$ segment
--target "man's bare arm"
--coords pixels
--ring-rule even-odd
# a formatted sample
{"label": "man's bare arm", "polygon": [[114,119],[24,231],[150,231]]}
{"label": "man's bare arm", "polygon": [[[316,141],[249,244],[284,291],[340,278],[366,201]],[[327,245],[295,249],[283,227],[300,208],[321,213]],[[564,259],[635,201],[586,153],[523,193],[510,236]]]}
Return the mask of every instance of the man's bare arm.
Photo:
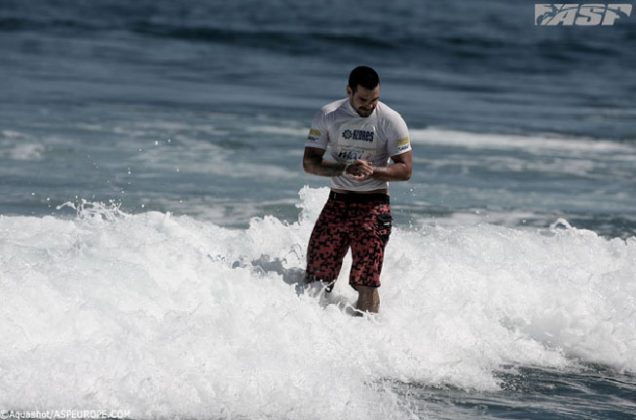
{"label": "man's bare arm", "polygon": [[373,172],[370,178],[386,181],[406,181],[410,179],[412,174],[412,150],[404,153],[390,157],[393,163],[384,167],[375,167]]}
{"label": "man's bare arm", "polygon": [[306,147],[304,152],[303,165],[305,172],[316,175],[330,177],[341,175],[347,165],[333,161],[325,160],[323,158],[325,153],[325,149]]}
{"label": "man's bare arm", "polygon": [[353,174],[352,178],[361,181],[371,178],[386,181],[405,181],[410,179],[412,172],[412,150],[398,155],[391,156],[393,163],[387,166],[381,167],[377,167],[366,161],[360,160],[355,162],[347,171]]}
{"label": "man's bare arm", "polygon": [[341,175],[346,168],[350,178],[361,181],[372,178],[384,181],[405,181],[410,179],[412,172],[412,151],[410,151],[397,155],[391,157],[393,163],[385,167],[376,167],[366,161],[359,160],[349,165],[322,159],[325,153],[325,149],[306,147],[303,159],[303,165],[305,172],[321,176],[331,177]]}

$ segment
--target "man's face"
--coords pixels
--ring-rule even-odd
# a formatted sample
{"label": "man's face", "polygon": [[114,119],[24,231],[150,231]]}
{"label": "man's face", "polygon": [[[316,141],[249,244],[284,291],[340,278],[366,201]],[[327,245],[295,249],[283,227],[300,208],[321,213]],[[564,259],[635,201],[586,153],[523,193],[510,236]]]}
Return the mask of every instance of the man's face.
{"label": "man's face", "polygon": [[368,89],[360,85],[359,84],[354,92],[351,87],[347,86],[347,92],[352,106],[360,116],[365,118],[371,115],[378,103],[380,95],[380,87],[379,85],[372,89]]}

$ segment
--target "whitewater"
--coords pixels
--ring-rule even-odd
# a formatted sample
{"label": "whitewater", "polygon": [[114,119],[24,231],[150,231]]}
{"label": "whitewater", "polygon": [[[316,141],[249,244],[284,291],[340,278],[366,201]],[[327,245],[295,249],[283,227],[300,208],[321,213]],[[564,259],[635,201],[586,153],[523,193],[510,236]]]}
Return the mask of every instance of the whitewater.
{"label": "whitewater", "polygon": [[[503,387],[501,372],[514,376],[527,367],[566,372],[597,364],[618,374],[632,375],[636,370],[636,237],[608,239],[588,230],[572,228],[566,220],[558,220],[549,228],[515,228],[485,224],[394,228],[387,250],[383,276],[381,313],[377,316],[351,317],[357,294],[347,285],[348,256],[334,291],[305,290],[302,284],[306,243],[329,190],[304,187],[299,193],[300,218],[291,224],[272,215],[251,219],[248,229],[230,229],[196,218],[152,211],[130,215],[115,206],[84,202],[66,204],[76,210],[76,216],[0,216],[0,372],[0,406],[8,410],[74,407],[129,409],[133,418],[232,418],[375,419],[424,418],[437,413],[434,400],[422,405],[412,394],[413,386],[427,390],[463,390],[498,394]],[[632,400],[614,402],[636,408]],[[444,415],[454,416],[447,406]]]}

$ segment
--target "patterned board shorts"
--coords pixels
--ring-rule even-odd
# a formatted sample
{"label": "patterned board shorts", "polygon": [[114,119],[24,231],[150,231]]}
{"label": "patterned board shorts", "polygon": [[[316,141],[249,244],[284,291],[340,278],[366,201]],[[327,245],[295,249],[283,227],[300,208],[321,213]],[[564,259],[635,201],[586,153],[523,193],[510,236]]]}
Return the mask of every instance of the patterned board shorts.
{"label": "patterned board shorts", "polygon": [[358,286],[379,287],[385,247],[391,234],[392,219],[389,198],[387,194],[346,194],[331,192],[329,197],[313,229],[308,246],[306,276],[306,281],[322,281],[331,289],[339,274],[343,259],[350,247],[352,254],[352,265],[348,282],[354,289]]}

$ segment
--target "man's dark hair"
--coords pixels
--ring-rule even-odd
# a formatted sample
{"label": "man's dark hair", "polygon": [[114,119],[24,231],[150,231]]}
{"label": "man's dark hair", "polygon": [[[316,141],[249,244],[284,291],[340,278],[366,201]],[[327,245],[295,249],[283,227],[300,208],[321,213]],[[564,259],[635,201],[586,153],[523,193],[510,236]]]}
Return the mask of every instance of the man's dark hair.
{"label": "man's dark hair", "polygon": [[376,71],[372,68],[367,66],[358,66],[352,70],[349,76],[348,86],[355,92],[358,85],[370,90],[374,88],[380,84],[379,76]]}

